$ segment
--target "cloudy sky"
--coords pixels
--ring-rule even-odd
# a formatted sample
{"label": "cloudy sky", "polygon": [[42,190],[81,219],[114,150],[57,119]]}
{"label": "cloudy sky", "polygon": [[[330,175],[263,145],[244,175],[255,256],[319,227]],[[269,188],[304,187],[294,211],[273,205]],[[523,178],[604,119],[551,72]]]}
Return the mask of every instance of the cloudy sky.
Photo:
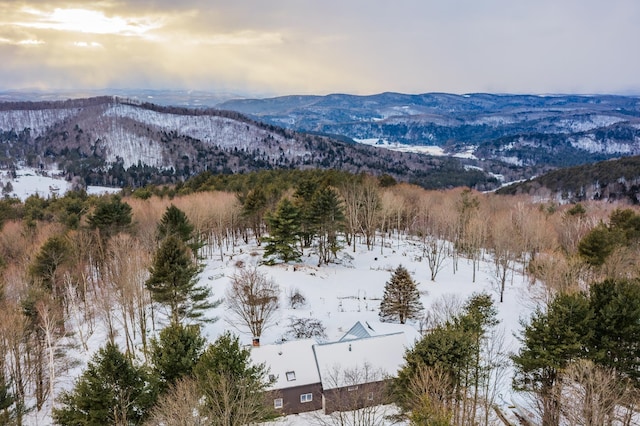
{"label": "cloudy sky", "polygon": [[183,89],[276,95],[343,92],[361,94],[394,91],[410,93],[437,91],[456,93],[485,92],[514,93],[603,93],[640,94],[640,0],[197,0],[104,0],[90,1],[67,0],[0,1],[0,90],[30,88],[55,90],[121,88]]}

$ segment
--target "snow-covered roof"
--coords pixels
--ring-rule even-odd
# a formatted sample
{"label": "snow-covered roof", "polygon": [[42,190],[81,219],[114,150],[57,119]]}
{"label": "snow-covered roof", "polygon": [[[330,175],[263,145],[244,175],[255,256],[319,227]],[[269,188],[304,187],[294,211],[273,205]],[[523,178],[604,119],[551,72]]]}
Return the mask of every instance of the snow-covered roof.
{"label": "snow-covered roof", "polygon": [[386,335],[369,337],[314,345],[315,354],[322,385],[324,389],[332,389],[360,383],[378,381],[390,376],[394,376],[403,364],[405,351],[407,346],[405,333],[395,333]]}
{"label": "snow-covered roof", "polygon": [[405,333],[406,343],[411,348],[421,337],[420,333],[411,325],[407,324],[389,323],[385,323],[378,321],[368,320],[370,321],[357,321],[352,328],[345,333],[339,340],[341,341],[345,341],[369,337],[379,336],[397,333]]}
{"label": "snow-covered roof", "polygon": [[312,339],[304,339],[302,340],[290,341],[251,348],[251,358],[254,363],[265,363],[269,371],[269,375],[273,375],[275,382],[269,387],[272,389],[282,389],[316,383],[320,383],[320,379],[313,350],[313,346],[316,342]]}

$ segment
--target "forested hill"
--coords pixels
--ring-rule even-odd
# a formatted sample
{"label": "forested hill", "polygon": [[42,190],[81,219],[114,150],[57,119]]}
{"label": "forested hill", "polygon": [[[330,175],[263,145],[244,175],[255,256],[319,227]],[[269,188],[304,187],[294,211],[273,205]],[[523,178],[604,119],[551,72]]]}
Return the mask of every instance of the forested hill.
{"label": "forested hill", "polygon": [[499,189],[497,193],[508,194],[517,194],[524,193],[532,195],[554,196],[573,201],[579,201],[596,199],[611,200],[627,200],[635,204],[640,204],[640,156],[635,156],[614,160],[603,161],[593,164],[579,166],[555,170],[546,174],[527,181],[521,182]]}
{"label": "forested hill", "polygon": [[35,167],[55,163],[70,177],[80,175],[85,184],[140,187],[150,183],[172,183],[206,171],[214,173],[242,173],[250,171],[283,168],[287,169],[330,168],[356,173],[365,172],[377,175],[388,174],[398,180],[415,183],[428,188],[464,186],[486,189],[497,186],[497,179],[477,168],[465,166],[462,159],[429,157],[424,155],[395,152],[379,148],[354,144],[320,135],[305,134],[252,120],[236,112],[218,110],[160,106],[116,97],[104,97],[52,102],[20,102],[0,103],[0,166],[7,169],[22,164]]}
{"label": "forested hill", "polygon": [[480,93],[461,95],[442,93],[429,93],[413,95],[397,93],[382,93],[366,96],[335,94],[324,96],[289,96],[267,99],[245,99],[223,102],[220,107],[234,110],[273,124],[300,131],[311,131],[342,135],[359,140],[379,140],[389,144],[426,145],[441,147],[446,154],[470,156],[480,159],[505,161],[514,165],[534,168],[536,175],[554,168],[591,163],[607,159],[640,154],[640,98],[629,96],[595,95],[588,96],[566,95],[541,96],[531,95],[504,95]]}

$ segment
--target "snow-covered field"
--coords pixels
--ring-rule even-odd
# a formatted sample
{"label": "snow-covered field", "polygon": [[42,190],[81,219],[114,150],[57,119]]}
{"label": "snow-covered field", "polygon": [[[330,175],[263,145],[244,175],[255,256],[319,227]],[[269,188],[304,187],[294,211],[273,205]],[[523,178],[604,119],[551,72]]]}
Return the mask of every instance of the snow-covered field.
{"label": "snow-covered field", "polygon": [[[361,144],[384,148],[395,151],[424,154],[434,156],[444,156],[448,155],[442,147],[433,145],[411,145],[394,142],[389,141],[385,139],[371,138],[373,139],[355,139],[353,140]],[[473,159],[477,159],[473,153],[475,146],[469,146],[466,151],[454,154],[453,157]]]}
{"label": "snow-covered field", "polygon": [[[238,247],[220,260],[219,256],[207,260],[201,279],[211,287],[216,298],[223,298],[231,276],[236,272],[239,265],[258,265],[259,270],[279,284],[281,290],[280,307],[273,325],[265,331],[261,339],[261,344],[274,343],[282,338],[292,317],[314,318],[321,320],[325,327],[328,341],[338,340],[357,321],[378,322],[378,310],[385,284],[391,276],[391,271],[401,264],[409,270],[415,280],[422,295],[421,300],[426,310],[438,304],[456,299],[463,302],[474,293],[486,292],[493,297],[500,321],[499,329],[503,332],[505,340],[504,349],[509,352],[517,351],[518,342],[515,336],[520,327],[519,320],[528,317],[535,305],[535,289],[530,289],[527,279],[515,270],[507,285],[503,304],[499,302],[493,263],[488,256],[480,265],[474,284],[472,262],[459,258],[455,273],[452,258],[448,260],[434,282],[430,281],[428,265],[421,260],[422,249],[419,243],[397,235],[385,240],[382,246],[380,238],[372,251],[362,244],[357,245],[355,253],[348,247],[341,252],[339,264],[317,266],[317,257],[307,252],[301,263],[296,264],[268,266],[260,265],[262,249],[256,246]],[[239,333],[242,343],[251,344],[251,335],[230,325],[224,303],[211,314],[220,317],[218,321],[205,327],[205,333],[211,341],[226,329]],[[507,369],[500,381],[498,404],[508,413],[511,402],[511,369]],[[318,413],[290,416],[272,424],[282,426],[293,426],[313,424]],[[294,288],[304,295],[307,303],[303,308],[292,309],[288,302],[288,296]]]}
{"label": "snow-covered field", "polygon": [[[33,168],[21,168],[16,171],[17,178],[12,179],[7,170],[0,171],[0,181],[4,186],[10,182],[13,189],[6,194],[10,197],[16,197],[23,201],[30,196],[36,194],[45,199],[53,195],[62,195],[72,188],[72,183],[62,178],[59,174],[59,170],[51,170],[39,171]],[[121,188],[90,186],[86,188],[88,194],[98,194],[119,192]]]}

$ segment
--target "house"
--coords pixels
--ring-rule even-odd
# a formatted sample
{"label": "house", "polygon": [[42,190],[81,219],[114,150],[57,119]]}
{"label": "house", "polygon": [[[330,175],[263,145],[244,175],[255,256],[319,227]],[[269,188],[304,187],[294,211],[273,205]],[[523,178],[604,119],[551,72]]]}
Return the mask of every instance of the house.
{"label": "house", "polygon": [[295,414],[303,412],[318,410],[322,408],[322,390],[314,353],[313,346],[316,342],[312,338],[294,341],[287,341],[268,345],[251,347],[251,358],[254,363],[265,363],[269,371],[269,378],[271,383],[267,390],[266,397],[269,403],[275,410],[284,414]]}
{"label": "house", "polygon": [[403,332],[392,334],[351,339],[329,343],[317,344],[313,346],[322,388],[323,402],[322,406],[326,414],[335,411],[345,411],[387,403],[385,388],[389,378],[395,377],[404,362],[404,356],[407,346],[407,338]]}
{"label": "house", "polygon": [[325,413],[349,410],[388,403],[385,390],[389,378],[394,377],[404,362],[404,355],[407,348],[412,347],[419,335],[413,327],[405,325],[371,322],[358,322],[337,342],[319,343],[312,339],[297,340],[251,347],[251,358],[254,363],[264,363],[269,370],[270,385],[267,394],[267,403],[284,415],[324,409]]}

